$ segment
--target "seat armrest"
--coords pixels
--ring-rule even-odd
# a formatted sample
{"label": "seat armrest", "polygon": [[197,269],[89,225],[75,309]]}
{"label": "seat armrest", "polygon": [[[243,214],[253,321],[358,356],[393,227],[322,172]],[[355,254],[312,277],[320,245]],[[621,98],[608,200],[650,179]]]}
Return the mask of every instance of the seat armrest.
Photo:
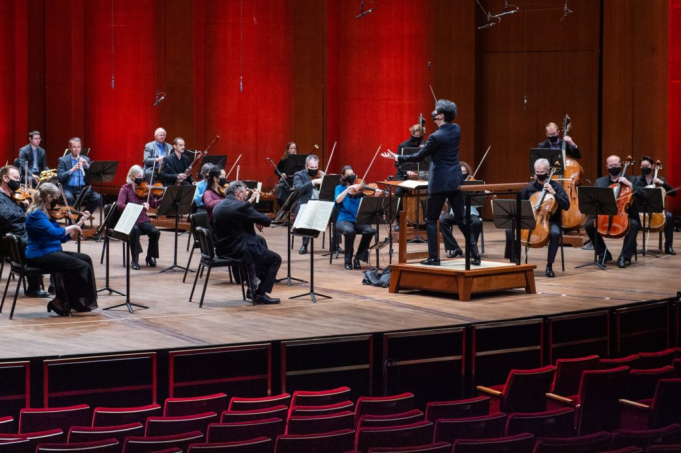
{"label": "seat armrest", "polygon": [[479,391],[477,392],[483,393],[490,396],[497,397],[499,398],[503,395],[502,392],[496,390],[488,387],[482,386],[478,386],[475,388]]}
{"label": "seat armrest", "polygon": [[575,407],[577,404],[574,400],[556,394],[550,393],[546,393],[546,396],[551,402],[558,403],[561,405],[566,405],[571,407]]}
{"label": "seat armrest", "polygon": [[651,406],[629,400],[623,399],[619,399],[619,403],[623,406],[625,406],[629,408],[643,410],[649,410]]}

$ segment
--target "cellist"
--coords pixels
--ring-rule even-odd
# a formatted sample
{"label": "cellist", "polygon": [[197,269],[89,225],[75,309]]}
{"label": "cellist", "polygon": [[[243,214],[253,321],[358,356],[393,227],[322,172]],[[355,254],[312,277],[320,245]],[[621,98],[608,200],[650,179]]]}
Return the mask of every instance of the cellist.
{"label": "cellist", "polygon": [[[612,155],[606,159],[606,165],[609,175],[598,178],[594,185],[597,187],[610,187],[610,185],[619,183],[630,188],[635,196],[640,196],[643,190],[638,178],[629,175],[621,176],[621,158],[615,155]],[[636,245],[636,239],[640,226],[639,215],[633,203],[628,212],[629,220],[629,228],[624,238],[623,246],[617,262],[618,267],[623,268],[631,264],[631,256],[635,253]],[[604,262],[611,261],[613,258],[609,251],[607,251],[602,237],[596,230],[595,219],[591,218],[585,225],[585,229],[589,237],[596,248],[596,253],[599,257],[599,261]]]}
{"label": "cellist", "polygon": [[[533,180],[521,193],[522,200],[529,200],[533,194],[546,190],[547,193],[553,195],[558,206],[555,212],[549,219],[550,231],[545,275],[550,278],[556,277],[552,268],[558,249],[560,243],[562,210],[567,210],[570,206],[570,202],[567,194],[559,182],[548,180],[550,169],[550,162],[546,159],[542,158],[536,160],[534,164],[534,171]],[[514,233],[509,228],[506,232],[506,239],[505,258],[515,261],[513,255],[514,245]]]}
{"label": "cellist", "polygon": [[[668,183],[664,177],[660,177],[654,178],[653,171],[654,162],[650,156],[643,156],[640,160],[641,175],[639,178],[639,184],[643,187],[652,186],[664,188],[667,195],[674,197],[676,196],[676,192],[672,186],[668,184]],[[677,255],[673,248],[673,244],[674,222],[672,214],[668,211],[664,209],[665,223],[664,229],[665,243],[664,250],[666,255]]]}
{"label": "cellist", "polygon": [[547,139],[537,145],[539,148],[554,149],[562,149],[562,143],[564,139],[567,146],[566,149],[566,154],[570,157],[577,159],[581,158],[581,153],[577,145],[570,136],[564,136],[562,140],[559,136],[559,128],[557,124],[553,122],[551,122],[546,125],[546,133]]}

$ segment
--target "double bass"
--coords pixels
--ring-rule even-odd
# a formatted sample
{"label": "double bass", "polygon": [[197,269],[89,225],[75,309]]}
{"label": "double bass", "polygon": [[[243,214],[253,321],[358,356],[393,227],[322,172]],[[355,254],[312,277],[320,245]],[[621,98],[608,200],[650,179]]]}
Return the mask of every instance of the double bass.
{"label": "double bass", "polygon": [[[658,232],[664,229],[666,221],[664,210],[662,212],[649,214],[645,213],[639,213],[642,227],[643,225],[648,230],[652,232]],[[645,186],[645,188],[651,188],[660,190],[662,195],[663,208],[666,196],[666,190],[662,187],[656,186],[654,182],[649,185]],[[654,167],[654,174],[652,180],[654,181],[658,176],[658,171],[662,169],[662,164],[658,159]]]}
{"label": "double bass", "polygon": [[[562,210],[561,220],[562,226],[565,231],[575,230],[583,227],[587,221],[588,217],[579,211],[578,192],[577,188],[581,183],[583,168],[577,161],[568,157],[566,153],[566,143],[564,139],[562,142],[562,157],[564,165],[564,172],[561,182],[570,202],[570,206],[568,210]],[[571,127],[571,118],[566,113],[563,124],[563,137],[565,137]]]}
{"label": "double bass", "polygon": [[[536,223],[534,229],[530,230],[525,229],[521,230],[521,244],[526,247],[535,248],[541,248],[548,244],[550,237],[550,219],[558,208],[557,199],[544,188],[541,192],[535,192],[530,198]],[[551,170],[547,180],[548,183],[559,168],[555,165]]]}
{"label": "double bass", "polygon": [[[598,225],[598,233],[602,236],[612,238],[620,238],[625,236],[629,229],[629,216],[628,212],[630,207],[633,194],[633,189],[619,182],[609,185],[609,187],[613,189],[618,209],[617,214],[613,216],[603,215],[598,215],[597,221]],[[619,177],[626,177],[626,172],[628,167],[634,164],[632,157],[628,156],[622,167]]]}

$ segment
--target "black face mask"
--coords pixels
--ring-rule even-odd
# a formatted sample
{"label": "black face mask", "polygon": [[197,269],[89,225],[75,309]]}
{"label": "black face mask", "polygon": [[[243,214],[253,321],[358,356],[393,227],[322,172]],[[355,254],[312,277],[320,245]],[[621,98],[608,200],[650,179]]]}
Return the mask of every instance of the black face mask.
{"label": "black face mask", "polygon": [[144,179],[145,178],[135,178],[134,180],[134,184],[137,185],[141,185],[143,183]]}
{"label": "black face mask", "polygon": [[308,175],[311,176],[315,176],[317,174],[318,170],[319,169],[313,169],[315,170],[309,169],[307,169]]}
{"label": "black face mask", "polygon": [[556,143],[558,141],[559,137],[557,135],[555,136],[551,136],[549,137],[549,141],[552,143]]}
{"label": "black face mask", "polygon": [[53,199],[51,202],[51,207],[54,208],[57,206],[58,202],[58,200],[57,199]]}
{"label": "black face mask", "polygon": [[617,176],[619,175],[621,171],[621,167],[613,167],[608,169],[609,174],[613,176]]}
{"label": "black face mask", "polygon": [[20,181],[12,180],[10,179],[8,183],[7,183],[9,188],[13,191],[15,192],[19,189],[21,185]]}
{"label": "black face mask", "polygon": [[349,176],[345,176],[344,178],[347,184],[351,185],[354,184],[354,183],[356,179],[356,175],[347,175]]}
{"label": "black face mask", "polygon": [[419,137],[411,136],[411,140],[410,138],[411,144],[415,145],[419,145],[420,144],[422,139]]}
{"label": "black face mask", "polygon": [[433,121],[437,121],[438,120],[437,115],[438,117],[439,113],[432,113],[432,119]]}
{"label": "black face mask", "polygon": [[548,175],[546,174],[535,174],[537,181],[542,182],[543,182],[547,179]]}
{"label": "black face mask", "polygon": [[226,178],[221,178],[218,181],[218,185],[223,188],[226,183]]}
{"label": "black face mask", "polygon": [[641,173],[646,176],[651,174],[652,170],[652,168],[650,167],[642,167],[641,169]]}

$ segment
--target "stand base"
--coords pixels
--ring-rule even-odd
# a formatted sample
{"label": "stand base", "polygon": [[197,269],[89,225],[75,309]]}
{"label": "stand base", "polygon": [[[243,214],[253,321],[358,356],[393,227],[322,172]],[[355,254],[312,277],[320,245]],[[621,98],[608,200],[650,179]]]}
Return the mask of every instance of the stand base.
{"label": "stand base", "polygon": [[607,268],[605,265],[598,261],[594,261],[592,262],[577,266],[574,268],[577,269],[584,268],[592,265],[596,266],[602,270],[607,270]]}
{"label": "stand base", "polygon": [[174,264],[169,267],[161,271],[160,272],[160,273],[164,273],[175,269],[179,269],[182,271],[195,272],[195,271],[191,269],[187,269],[186,267],[176,264]]}
{"label": "stand base", "polygon": [[126,294],[122,293],[107,286],[103,288],[97,290],[97,294],[98,293],[105,291],[108,291],[110,296],[112,293],[116,293],[116,294],[121,296],[126,297]]}
{"label": "stand base", "polygon": [[[276,278],[275,283],[280,283],[286,281],[287,286],[291,286],[305,283],[309,283],[307,281],[293,277],[286,277],[284,278],[277,279]],[[299,283],[292,283],[290,282],[295,281]]]}
{"label": "stand base", "polygon": [[149,307],[147,306],[137,304],[127,301],[124,303],[113,306],[102,309],[105,310],[109,310],[121,307],[126,306],[128,310],[131,314],[134,314],[134,311],[132,307],[135,307],[139,309],[149,309]]}
{"label": "stand base", "polygon": [[311,291],[312,292],[310,292],[295,296],[289,298],[289,300],[304,297],[309,295],[313,303],[317,303],[316,297],[321,297],[329,299],[333,298],[332,297]]}

